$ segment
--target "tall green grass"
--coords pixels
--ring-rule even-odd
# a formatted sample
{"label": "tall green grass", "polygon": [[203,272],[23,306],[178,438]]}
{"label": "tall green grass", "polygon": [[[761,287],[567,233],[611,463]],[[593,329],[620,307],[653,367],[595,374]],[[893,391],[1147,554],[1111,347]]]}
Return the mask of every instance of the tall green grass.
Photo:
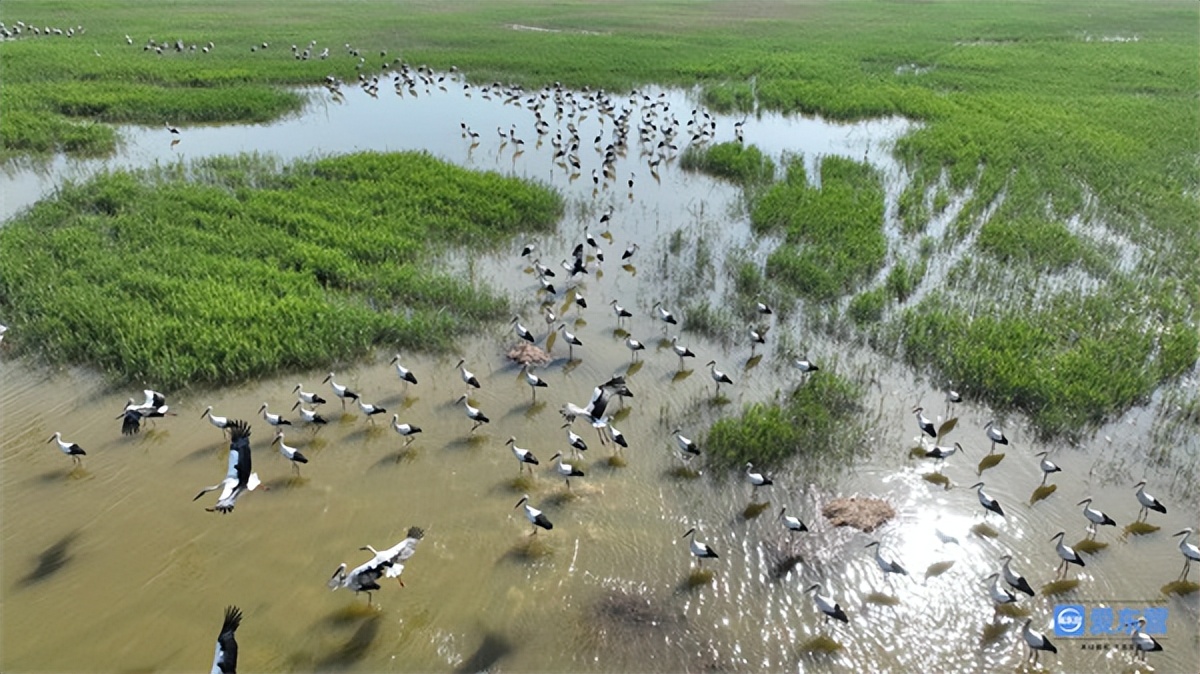
{"label": "tall green grass", "polygon": [[774,467],[797,456],[817,463],[831,459],[847,460],[859,444],[855,420],[860,410],[861,389],[835,372],[822,370],[800,385],[779,404],[754,403],[745,407],[740,416],[722,419],[713,424],[704,444],[708,461],[721,468],[740,468],[745,462]]}
{"label": "tall green grass", "polygon": [[881,176],[870,166],[831,155],[820,162],[820,187],[809,185],[802,161],[794,158],[788,165],[786,178],[765,191],[751,209],[751,223],[757,231],[780,231],[786,242],[770,254],[767,264],[767,276],[812,299],[830,300],[851,292],[881,266],[887,251],[887,243],[883,231],[884,193]]}
{"label": "tall green grass", "polygon": [[686,170],[701,171],[748,187],[772,181],[775,173],[775,165],[773,160],[754,145],[745,146],[736,142],[727,142],[703,146],[692,144],[687,147],[680,158],[680,166]]}
{"label": "tall green grass", "polygon": [[508,312],[504,298],[431,268],[432,257],[452,245],[486,245],[522,231],[547,231],[563,211],[561,199],[547,188],[494,174],[469,172],[422,154],[364,154],[293,163],[282,168],[260,157],[220,158],[150,172],[105,174],[78,185],[69,185],[0,230],[0,308],[20,330],[19,346],[55,362],[89,363],[121,380],[138,380],[168,389],[194,382],[226,383],[289,368],[308,368],[359,355],[378,345],[436,350],[450,347],[454,335]]}

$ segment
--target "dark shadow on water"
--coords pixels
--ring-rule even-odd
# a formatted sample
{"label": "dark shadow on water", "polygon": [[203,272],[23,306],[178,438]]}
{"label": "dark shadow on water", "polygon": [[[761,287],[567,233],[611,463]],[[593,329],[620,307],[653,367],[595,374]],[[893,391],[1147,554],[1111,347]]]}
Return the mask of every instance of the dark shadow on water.
{"label": "dark shadow on water", "polygon": [[523,564],[535,563],[554,554],[554,547],[548,537],[554,533],[543,531],[536,534],[529,533],[530,529],[525,529],[526,533],[506,552],[502,559],[508,561]]}
{"label": "dark shadow on water", "polygon": [[73,531],[60,539],[37,555],[36,566],[24,577],[18,583],[18,587],[27,587],[42,581],[61,570],[73,557],[70,552],[71,546],[76,542],[80,535],[79,531]]}
{"label": "dark shadow on water", "polygon": [[417,459],[421,453],[420,448],[410,446],[388,454],[379,459],[372,467],[374,469],[381,469],[391,467],[405,463],[409,463]]}
{"label": "dark shadow on water", "polygon": [[208,460],[221,455],[228,450],[229,446],[228,440],[222,440],[222,441],[196,449],[179,459],[176,463],[181,463],[202,460]]}
{"label": "dark shadow on water", "polygon": [[511,641],[502,635],[495,632],[489,631],[484,634],[483,640],[470,657],[465,660],[455,671],[460,674],[471,674],[492,670],[499,661],[513,653],[515,649]]}
{"label": "dark shadow on water", "polygon": [[1029,504],[1032,505],[1048,497],[1057,490],[1057,485],[1053,484],[1042,485],[1035,489],[1029,500]]}
{"label": "dark shadow on water", "polygon": [[342,628],[355,625],[380,614],[380,609],[376,606],[368,604],[364,594],[354,595],[355,600],[325,616],[320,622],[326,626]]}
{"label": "dark shadow on water", "polygon": [[677,370],[671,377],[672,383],[677,383],[687,379],[693,374],[694,370]]}
{"label": "dark shadow on water", "polygon": [[484,446],[491,440],[491,435],[476,433],[461,436],[446,444],[447,449],[475,449]]}
{"label": "dark shadow on water", "polygon": [[924,575],[924,581],[941,575],[954,566],[956,560],[948,560],[946,561],[936,562],[930,565],[927,568]]}
{"label": "dark shadow on water", "polygon": [[758,366],[764,356],[761,354],[757,354],[747,359],[749,360],[744,364],[743,371],[748,371]]}
{"label": "dark shadow on water", "polygon": [[364,618],[361,624],[346,642],[317,660],[314,664],[314,671],[331,671],[348,669],[356,665],[365,658],[377,636],[382,623],[382,614],[378,612]]}
{"label": "dark shadow on water", "polygon": [[270,481],[263,483],[268,490],[285,490],[301,488],[308,484],[311,480],[306,476],[293,473],[286,476],[275,478]]}
{"label": "dark shadow on water", "polygon": [[751,501],[744,509],[742,513],[742,518],[746,520],[754,519],[760,516],[763,512],[769,508],[771,502],[767,501],[759,503]]}
{"label": "dark shadow on water", "polygon": [[977,468],[977,475],[981,475],[984,471],[994,467],[1000,463],[1005,458],[1006,454],[1000,453],[1002,454],[988,454],[982,459],[980,461]]}

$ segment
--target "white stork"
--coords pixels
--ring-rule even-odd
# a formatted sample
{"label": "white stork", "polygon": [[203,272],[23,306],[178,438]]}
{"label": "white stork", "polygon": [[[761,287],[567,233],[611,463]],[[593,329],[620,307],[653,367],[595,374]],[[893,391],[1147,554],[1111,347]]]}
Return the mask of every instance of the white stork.
{"label": "white stork", "polygon": [[229,425],[231,440],[226,477],[221,482],[201,490],[192,500],[197,500],[207,492],[221,489],[216,506],[205,510],[226,514],[232,511],[238,498],[243,494],[258,487],[261,483],[257,474],[252,471],[251,451],[249,442],[250,426],[243,420],[232,420]]}

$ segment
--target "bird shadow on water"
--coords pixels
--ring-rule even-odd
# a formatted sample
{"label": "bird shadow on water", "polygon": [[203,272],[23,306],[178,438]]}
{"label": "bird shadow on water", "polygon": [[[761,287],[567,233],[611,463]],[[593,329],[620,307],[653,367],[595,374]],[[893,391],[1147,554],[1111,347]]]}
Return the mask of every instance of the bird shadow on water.
{"label": "bird shadow on water", "polygon": [[341,671],[351,668],[364,659],[368,653],[379,632],[382,622],[382,613],[375,612],[363,617],[359,625],[349,639],[315,661],[313,669],[317,671]]}
{"label": "bird shadow on water", "polygon": [[406,447],[394,452],[388,454],[381,458],[374,464],[373,468],[382,468],[395,466],[404,463],[410,463],[419,457],[421,452],[420,448],[410,447]]}
{"label": "bird shadow on water", "polygon": [[454,671],[461,674],[471,674],[477,672],[491,671],[499,661],[513,653],[515,649],[511,641],[502,635],[495,632],[489,631],[484,634],[483,640],[470,657],[465,660]]}
{"label": "bird shadow on water", "polygon": [[73,559],[70,549],[80,536],[79,531],[74,531],[64,536],[37,555],[36,566],[18,582],[18,587],[27,587],[45,580],[62,569],[65,565]]}
{"label": "bird shadow on water", "polygon": [[36,479],[43,484],[56,484],[65,481],[89,479],[93,475],[81,465],[77,465],[70,468],[56,469],[40,474]]}
{"label": "bird shadow on water", "polygon": [[299,474],[293,474],[276,478],[268,482],[264,483],[268,490],[282,490],[298,488],[305,486],[312,480]]}
{"label": "bird shadow on water", "polygon": [[487,443],[492,438],[486,434],[476,434],[472,433],[455,439],[445,444],[447,449],[475,449]]}

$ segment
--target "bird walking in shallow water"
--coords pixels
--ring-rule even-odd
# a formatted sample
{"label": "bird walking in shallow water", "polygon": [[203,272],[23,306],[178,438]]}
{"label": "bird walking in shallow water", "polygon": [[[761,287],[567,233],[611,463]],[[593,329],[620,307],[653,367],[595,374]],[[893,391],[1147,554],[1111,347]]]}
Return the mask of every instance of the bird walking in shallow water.
{"label": "bird walking in shallow water", "polygon": [[1061,560],[1058,571],[1065,579],[1066,573],[1069,569],[1069,564],[1075,564],[1084,568],[1085,564],[1081,556],[1071,547],[1065,544],[1063,540],[1065,533],[1060,531],[1049,540],[1056,541],[1056,552]]}
{"label": "bird walking in shallow water", "polygon": [[716,360],[707,362],[707,364],[710,368],[710,376],[714,381],[716,386],[714,396],[719,395],[719,388],[722,383],[733,385],[732,379],[725,373],[716,369]]}
{"label": "bird walking in shallow water", "polygon": [[1000,558],[1003,563],[1002,569],[1002,573],[1006,582],[1012,587],[1031,596],[1035,596],[1035,592],[1023,576],[1011,569],[1012,555],[1005,555]]}
{"label": "bird walking in shallow water", "polygon": [[915,413],[918,426],[921,431],[932,438],[937,438],[937,432],[932,421],[923,414],[923,407],[917,407],[912,410]]}
{"label": "bird walking in shallow water", "polygon": [[1181,536],[1179,547],[1181,553],[1185,559],[1185,564],[1180,576],[1180,581],[1186,581],[1190,568],[1191,561],[1200,561],[1200,547],[1187,542],[1188,538],[1193,531],[1190,527],[1174,534],[1174,536]]}
{"label": "bird walking in shallow water", "polygon": [[689,544],[690,551],[695,558],[697,565],[700,565],[705,558],[718,558],[719,556],[710,546],[705,543],[698,541],[695,536],[696,530],[693,526],[681,538],[686,539],[690,537]]}
{"label": "bird walking in shallow water", "polygon": [[844,611],[836,601],[830,596],[821,594],[821,586],[818,584],[813,584],[805,592],[814,592],[813,598],[816,606],[825,616],[826,623],[830,617],[848,624],[848,617]]}
{"label": "bird walking in shallow water", "polygon": [[1044,485],[1050,473],[1061,472],[1061,468],[1047,458],[1048,452],[1043,451],[1038,453],[1034,456],[1040,456],[1039,468],[1043,473],[1042,485]]}
{"label": "bird walking in shallow water", "polygon": [[1024,624],[1022,630],[1022,635],[1024,640],[1030,651],[1026,658],[1028,661],[1031,657],[1035,665],[1042,650],[1053,653],[1057,653],[1057,649],[1049,639],[1041,632],[1031,629],[1031,619],[1027,619]]}
{"label": "bird walking in shallow water", "polygon": [[994,452],[996,444],[1006,445],[1010,444],[1008,440],[1001,429],[994,424],[994,421],[990,420],[985,426],[985,431],[987,436],[991,443],[991,447],[989,454]]}
{"label": "bird walking in shallow water", "polygon": [[[976,488],[979,502],[987,511],[995,512],[1002,517],[1006,517],[998,501],[983,491],[984,483],[979,482],[971,486],[971,488]],[[986,519],[986,511],[985,516]]]}
{"label": "bird walking in shallow water", "polygon": [[406,447],[415,440],[414,435],[422,432],[421,428],[411,424],[398,422],[398,414],[393,414],[392,423],[392,427],[395,432],[406,438],[405,445]]}
{"label": "bird walking in shallow water", "polygon": [[1095,536],[1097,527],[1101,525],[1115,526],[1115,521],[1100,510],[1091,507],[1092,498],[1089,497],[1077,503],[1078,506],[1084,506],[1082,513],[1089,522],[1088,529],[1091,536]]}
{"label": "bird walking in shallow water", "polygon": [[1145,519],[1150,509],[1161,513],[1166,514],[1167,510],[1165,506],[1155,497],[1145,492],[1146,481],[1143,480],[1136,484],[1137,491],[1135,495],[1141,507],[1137,521]]}
{"label": "bird walking in shallow water", "polygon": [[284,440],[284,433],[281,429],[276,434],[272,444],[278,444],[281,454],[290,461],[294,470],[299,474],[299,464],[308,462],[308,459],[295,448],[286,444]]}
{"label": "bird walking in shallow water", "polygon": [[324,379],[322,383],[328,382],[336,396],[341,399],[343,409],[345,409],[347,398],[358,401],[359,395],[347,387],[339,384],[334,380],[335,374],[331,371],[328,376]]}
{"label": "bird walking in shallow water", "polygon": [[485,423],[489,423],[490,419],[478,408],[472,406],[464,393],[456,402],[460,402],[464,405],[466,414],[474,423],[470,431],[472,433],[481,425]]}
{"label": "bird walking in shallow water", "polygon": [[539,527],[548,530],[553,529],[553,525],[549,519],[543,514],[541,510],[534,508],[529,502],[529,496],[526,494],[513,508],[524,506],[524,513],[527,520],[531,523],[532,527],[531,535],[536,535]]}
{"label": "bird walking in shallow water", "polygon": [[48,439],[47,444],[52,441],[56,441],[60,450],[66,455],[71,458],[75,465],[81,465],[81,457],[87,454],[78,444],[62,441],[60,432],[56,432]]}

